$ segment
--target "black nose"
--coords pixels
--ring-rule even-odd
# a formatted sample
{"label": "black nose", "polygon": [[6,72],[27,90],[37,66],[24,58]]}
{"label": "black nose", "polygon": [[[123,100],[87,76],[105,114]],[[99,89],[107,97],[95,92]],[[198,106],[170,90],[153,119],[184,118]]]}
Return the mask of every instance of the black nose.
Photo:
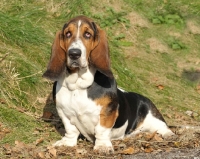
{"label": "black nose", "polygon": [[68,52],[68,56],[71,58],[69,59],[76,60],[79,58],[80,58],[81,54],[81,50],[79,49],[70,49]]}

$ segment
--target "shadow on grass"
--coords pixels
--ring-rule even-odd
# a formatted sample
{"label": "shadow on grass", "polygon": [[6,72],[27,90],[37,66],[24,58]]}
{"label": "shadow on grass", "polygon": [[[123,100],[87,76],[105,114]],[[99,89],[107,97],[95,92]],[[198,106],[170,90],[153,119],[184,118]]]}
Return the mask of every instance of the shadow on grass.
{"label": "shadow on grass", "polygon": [[64,125],[63,125],[61,120],[59,116],[58,115],[56,108],[56,105],[53,99],[53,96],[51,92],[47,98],[46,103],[43,109],[43,114],[42,118],[45,122],[49,122],[50,124],[54,126],[58,133],[62,136],[64,136],[65,132]]}
{"label": "shadow on grass", "polygon": [[183,70],[182,75],[182,77],[192,82],[196,82],[200,81],[200,70]]}
{"label": "shadow on grass", "polygon": [[[46,103],[43,109],[43,114],[42,119],[46,122],[48,122],[55,127],[56,131],[62,136],[64,136],[66,131],[65,130],[64,126],[59,116],[58,115],[56,108],[56,105],[53,98],[54,98],[51,92],[47,98]],[[85,139],[83,135],[81,134],[80,133],[79,138],[84,139]]]}

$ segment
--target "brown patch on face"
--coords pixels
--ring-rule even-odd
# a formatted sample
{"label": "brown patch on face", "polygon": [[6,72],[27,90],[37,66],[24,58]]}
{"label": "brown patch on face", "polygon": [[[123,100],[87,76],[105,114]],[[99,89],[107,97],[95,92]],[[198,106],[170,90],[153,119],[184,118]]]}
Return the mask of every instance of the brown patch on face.
{"label": "brown patch on face", "polygon": [[77,25],[79,24],[75,23],[71,23],[64,29],[63,33],[65,41],[64,39],[64,47],[67,52],[69,46],[70,46],[73,41],[75,41],[75,40],[77,36],[78,31],[78,27]]}
{"label": "brown patch on face", "polygon": [[88,60],[91,51],[94,49],[95,45],[94,35],[94,31],[92,29],[88,24],[83,22],[80,28],[80,39],[81,39],[83,43],[86,48],[86,53],[87,53],[86,57]]}
{"label": "brown patch on face", "polygon": [[114,109],[113,111],[110,105],[111,101],[112,102],[110,97],[106,96],[101,98],[95,100],[95,101],[97,104],[102,106],[102,108],[100,114],[100,125],[107,128],[112,128],[112,127],[115,123],[116,119],[118,116],[118,109]]}

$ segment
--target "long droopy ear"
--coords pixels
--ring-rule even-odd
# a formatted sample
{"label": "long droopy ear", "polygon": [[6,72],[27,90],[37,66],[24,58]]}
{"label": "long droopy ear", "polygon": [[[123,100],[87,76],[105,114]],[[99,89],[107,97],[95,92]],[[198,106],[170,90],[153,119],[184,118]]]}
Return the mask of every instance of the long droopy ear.
{"label": "long droopy ear", "polygon": [[109,52],[108,43],[105,31],[101,30],[98,26],[98,35],[97,39],[95,43],[96,43],[95,47],[92,51],[90,55],[90,59],[93,66],[102,73],[107,76],[111,78],[113,78],[113,75],[110,66],[110,57]]}
{"label": "long droopy ear", "polygon": [[52,46],[52,51],[50,60],[46,71],[42,76],[53,81],[57,81],[59,77],[65,69],[66,63],[66,58],[63,39],[61,36],[61,31],[60,31],[56,33],[56,37]]}

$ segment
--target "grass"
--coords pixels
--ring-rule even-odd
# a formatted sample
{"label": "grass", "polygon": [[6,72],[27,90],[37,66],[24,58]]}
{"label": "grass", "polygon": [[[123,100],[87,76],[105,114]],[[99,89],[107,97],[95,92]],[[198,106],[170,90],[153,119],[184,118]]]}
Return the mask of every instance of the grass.
{"label": "grass", "polygon": [[[0,141],[0,144],[8,143],[13,144],[15,140],[21,140],[27,142],[34,142],[38,137],[30,134],[38,127],[46,127],[46,124],[36,118],[41,115],[45,103],[41,103],[38,98],[45,99],[51,90],[51,83],[41,77],[42,73],[46,68],[47,63],[50,56],[50,48],[56,31],[61,29],[64,23],[74,16],[82,14],[93,18],[101,27],[105,29],[108,35],[112,62],[112,68],[119,86],[125,89],[143,94],[153,100],[164,115],[170,113],[174,114],[179,113],[185,117],[185,110],[192,110],[199,115],[193,119],[187,117],[189,122],[194,121],[200,121],[199,94],[198,86],[200,85],[200,80],[198,72],[200,67],[200,56],[199,52],[200,48],[200,21],[199,17],[200,3],[194,0],[190,1],[183,0],[179,0],[175,2],[171,0],[167,1],[121,0],[116,1],[112,0],[108,2],[104,0],[100,2],[77,0],[70,2],[62,2],[58,0],[42,1],[23,0],[19,1],[14,0],[10,1],[0,1],[0,56],[0,82],[1,86],[0,95],[0,121],[12,131]],[[170,119],[165,116],[167,120],[170,124],[177,124],[176,119]],[[50,138],[55,139],[58,134],[52,131]],[[163,89],[159,89],[158,85],[161,85]],[[172,107],[175,111],[171,112]]]}

